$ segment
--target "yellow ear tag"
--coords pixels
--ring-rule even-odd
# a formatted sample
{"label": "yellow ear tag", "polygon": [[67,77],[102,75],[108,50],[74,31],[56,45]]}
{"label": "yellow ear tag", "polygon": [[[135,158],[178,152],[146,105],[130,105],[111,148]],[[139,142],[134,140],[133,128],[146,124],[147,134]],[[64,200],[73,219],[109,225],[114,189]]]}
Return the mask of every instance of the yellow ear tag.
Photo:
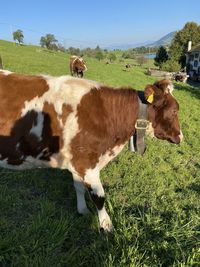
{"label": "yellow ear tag", "polygon": [[152,103],[154,99],[154,95],[152,94],[148,96],[147,101],[147,102]]}

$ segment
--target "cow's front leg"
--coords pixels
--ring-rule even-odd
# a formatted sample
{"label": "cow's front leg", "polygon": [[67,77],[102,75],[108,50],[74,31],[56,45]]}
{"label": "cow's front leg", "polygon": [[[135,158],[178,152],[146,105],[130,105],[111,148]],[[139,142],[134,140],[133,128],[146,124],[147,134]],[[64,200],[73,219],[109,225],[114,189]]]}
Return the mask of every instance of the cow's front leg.
{"label": "cow's front leg", "polygon": [[74,186],[76,191],[77,201],[77,207],[78,213],[79,213],[84,215],[89,213],[89,211],[86,204],[85,197],[85,193],[86,189],[84,184],[83,183],[82,179],[78,176],[74,174],[73,173]]}
{"label": "cow's front leg", "polygon": [[100,173],[98,169],[96,167],[95,169],[89,170],[87,171],[85,176],[84,179],[85,185],[87,188],[89,192],[91,198],[95,204],[96,207],[98,212],[98,215],[100,226],[103,230],[109,232],[111,231],[113,227],[109,215],[108,215],[104,205],[105,199],[105,195],[104,190],[101,183],[100,178]]}

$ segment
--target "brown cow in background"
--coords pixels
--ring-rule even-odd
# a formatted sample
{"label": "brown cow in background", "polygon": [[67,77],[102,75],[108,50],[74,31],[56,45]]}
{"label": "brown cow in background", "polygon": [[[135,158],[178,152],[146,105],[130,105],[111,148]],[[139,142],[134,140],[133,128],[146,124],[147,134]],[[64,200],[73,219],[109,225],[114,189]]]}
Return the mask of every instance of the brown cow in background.
{"label": "brown cow in background", "polygon": [[82,58],[74,55],[70,57],[70,71],[72,76],[83,77],[83,72],[87,70],[87,68],[84,60],[82,59],[84,58]]}

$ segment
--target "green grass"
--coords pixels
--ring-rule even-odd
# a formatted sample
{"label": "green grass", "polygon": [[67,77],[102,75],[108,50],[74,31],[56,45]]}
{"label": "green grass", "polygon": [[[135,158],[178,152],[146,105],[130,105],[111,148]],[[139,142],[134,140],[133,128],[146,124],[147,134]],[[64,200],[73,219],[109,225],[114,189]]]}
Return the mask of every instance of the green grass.
{"label": "green grass", "polygon": [[[107,235],[99,232],[97,215],[94,206],[87,196],[87,202],[92,214],[86,217],[78,216],[76,209],[76,197],[70,172],[54,169],[15,171],[0,169],[0,266],[46,267],[63,266],[148,267],[176,267],[195,267],[200,266],[200,148],[199,144],[200,136],[200,89],[187,85],[176,83],[174,93],[180,105],[180,119],[184,136],[184,142],[178,146],[154,139],[147,138],[146,142],[148,149],[143,157],[125,150],[101,172],[102,181],[106,192],[106,205],[114,225],[114,232]],[[61,75],[69,73],[68,61],[69,55],[62,53],[52,53],[33,46],[19,46],[0,40],[0,53],[3,59],[5,68],[20,73]],[[155,79],[146,75],[146,70],[139,67],[133,67],[127,72],[123,71],[124,63],[115,63],[108,65],[93,59],[87,58],[88,71],[84,74],[86,78],[93,79],[112,86],[131,86],[141,90],[147,83],[152,83]]]}

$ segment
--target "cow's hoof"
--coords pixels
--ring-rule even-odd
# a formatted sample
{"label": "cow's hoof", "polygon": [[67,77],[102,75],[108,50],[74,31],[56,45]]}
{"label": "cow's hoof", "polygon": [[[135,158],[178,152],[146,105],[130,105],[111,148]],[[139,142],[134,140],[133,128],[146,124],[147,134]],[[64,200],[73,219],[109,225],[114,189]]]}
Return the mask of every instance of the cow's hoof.
{"label": "cow's hoof", "polygon": [[108,219],[104,219],[100,224],[100,230],[104,232],[108,232],[106,233],[111,232],[112,232],[113,228],[112,222],[111,222],[110,218],[106,218]]}

